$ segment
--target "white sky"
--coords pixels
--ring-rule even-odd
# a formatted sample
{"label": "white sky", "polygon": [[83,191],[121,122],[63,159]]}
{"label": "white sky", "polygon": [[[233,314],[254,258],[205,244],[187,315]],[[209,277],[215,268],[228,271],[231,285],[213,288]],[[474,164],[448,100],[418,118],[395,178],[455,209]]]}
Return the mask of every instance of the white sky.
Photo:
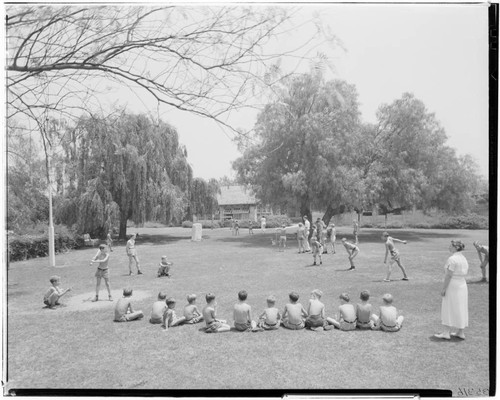
{"label": "white sky", "polygon": [[[363,122],[375,122],[375,112],[382,103],[389,103],[398,98],[405,92],[411,92],[424,103],[429,111],[434,113],[443,126],[449,139],[448,145],[456,149],[459,154],[471,154],[478,164],[480,174],[488,176],[488,90],[487,71],[488,65],[487,8],[484,4],[440,5],[402,5],[333,4],[329,5],[304,5],[304,20],[308,19],[311,13],[320,11],[324,23],[330,26],[347,51],[323,49],[334,62],[336,74],[330,76],[343,79],[357,86]],[[222,130],[212,121],[176,111],[170,111],[161,116],[177,127],[181,142],[187,147],[189,160],[194,170],[194,175],[205,179],[232,175],[230,164],[239,154],[235,146]],[[234,117],[237,126],[251,129],[255,121],[255,113],[247,112]],[[302,28],[296,34],[305,35],[314,31],[311,26]],[[307,72],[309,67],[305,62],[302,71]]]}

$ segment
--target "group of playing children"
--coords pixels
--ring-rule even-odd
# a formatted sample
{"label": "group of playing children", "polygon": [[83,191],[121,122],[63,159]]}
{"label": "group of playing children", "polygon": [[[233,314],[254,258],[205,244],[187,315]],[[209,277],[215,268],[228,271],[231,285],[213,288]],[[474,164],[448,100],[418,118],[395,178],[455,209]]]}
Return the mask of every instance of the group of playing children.
{"label": "group of playing children", "polygon": [[[276,306],[276,298],[272,295],[267,298],[267,307],[259,316],[256,322],[253,318],[251,306],[246,302],[248,294],[244,289],[238,293],[238,301],[234,306],[233,313],[234,329],[243,332],[255,332],[277,329],[281,326],[293,330],[307,329],[314,330],[329,330],[335,328],[344,331],[359,329],[368,329],[395,332],[400,330],[403,322],[403,316],[399,316],[396,308],[392,305],[393,299],[392,295],[386,294],[382,297],[383,303],[380,307],[378,315],[372,313],[372,305],[368,303],[370,296],[369,291],[362,291],[360,295],[361,302],[355,306],[351,304],[349,295],[345,293],[340,294],[340,304],[337,315],[333,318],[325,316],[325,305],[321,302],[322,290],[314,289],[312,293],[306,310],[299,301],[299,295],[293,291],[289,295],[290,302],[286,304],[282,313]],[[187,295],[187,303],[184,307],[182,316],[177,316],[175,309],[177,301],[171,297],[167,297],[164,292],[159,292],[157,301],[153,303],[150,315],[149,322],[153,324],[160,324],[164,330],[184,324],[194,324],[205,321],[206,325],[205,332],[210,333],[230,331],[231,327],[226,320],[217,318],[216,311],[217,306],[215,294],[209,293],[205,296],[207,304],[200,313],[196,304],[197,295],[193,294]],[[125,322],[141,319],[145,314],[141,311],[134,311],[131,301],[132,289],[126,288],[123,292],[123,297],[116,303],[114,320],[118,322]]]}

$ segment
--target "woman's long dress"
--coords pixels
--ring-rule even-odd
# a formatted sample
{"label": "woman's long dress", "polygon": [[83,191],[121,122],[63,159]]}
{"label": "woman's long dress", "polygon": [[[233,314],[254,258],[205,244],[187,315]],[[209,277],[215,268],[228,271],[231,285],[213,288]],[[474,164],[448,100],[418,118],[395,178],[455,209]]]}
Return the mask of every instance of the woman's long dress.
{"label": "woman's long dress", "polygon": [[468,290],[465,278],[468,272],[468,263],[462,252],[457,252],[448,258],[445,268],[453,273],[444,297],[442,299],[441,316],[443,325],[452,327],[462,329],[468,326]]}

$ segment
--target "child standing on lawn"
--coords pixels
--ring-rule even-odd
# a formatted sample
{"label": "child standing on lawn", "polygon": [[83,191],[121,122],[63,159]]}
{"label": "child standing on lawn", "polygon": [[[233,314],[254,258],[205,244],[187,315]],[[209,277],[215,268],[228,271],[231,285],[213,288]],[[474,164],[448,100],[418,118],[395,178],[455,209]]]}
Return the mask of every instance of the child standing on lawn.
{"label": "child standing on lawn", "polygon": [[284,250],[286,247],[286,227],[284,223],[281,227],[277,229],[278,237],[278,247],[279,251],[284,251]]}
{"label": "child standing on lawn", "polygon": [[311,297],[308,304],[307,311],[308,316],[305,321],[305,327],[311,330],[315,331],[324,328],[324,329],[333,328],[333,326],[328,324],[325,318],[325,306],[320,300],[322,296],[322,291],[318,289],[314,289],[311,294]]}
{"label": "child standing on lawn", "polygon": [[322,260],[323,246],[318,240],[316,236],[312,235],[314,236],[311,239],[311,247],[312,251],[313,259],[314,260],[313,265],[317,265],[316,262],[316,258],[319,257],[319,262],[320,266],[322,264]]}
{"label": "child standing on lawn", "polygon": [[211,293],[206,294],[206,299],[207,305],[203,309],[202,313],[204,319],[206,323],[206,327],[205,332],[208,333],[225,332],[230,330],[230,326],[226,324],[226,320],[220,320],[216,318],[216,307],[215,294]]}
{"label": "child standing on lawn", "polygon": [[253,235],[253,221],[251,220],[249,220],[248,224],[249,234]]}
{"label": "child standing on lawn", "polygon": [[290,302],[285,305],[284,311],[282,315],[282,323],[284,327],[293,330],[297,330],[304,329],[305,325],[305,318],[307,317],[307,313],[303,306],[298,302],[299,298],[299,294],[295,292],[291,292],[289,295]]}
{"label": "child standing on lawn", "polygon": [[[398,251],[395,247],[394,242],[397,242],[405,244],[407,243],[407,241],[394,238],[389,236],[388,232],[384,232],[382,235],[382,240],[384,240],[386,249],[384,263],[387,264],[387,274],[383,282],[390,282],[390,278],[392,270],[393,263],[396,263],[402,271],[404,276],[402,280],[408,281],[407,273],[404,267],[401,263],[400,256]],[[388,265],[387,263],[387,259],[389,252],[391,256],[391,259]]]}
{"label": "child standing on lawn", "polygon": [[233,313],[234,323],[235,329],[242,332],[257,331],[257,326],[256,322],[252,318],[252,314],[251,307],[246,301],[248,294],[246,290],[241,290],[238,294],[239,301],[234,306]]}
{"label": "child standing on lawn", "polygon": [[373,328],[374,324],[372,320],[373,319],[372,314],[372,305],[368,303],[369,298],[370,294],[367,290],[360,292],[360,297],[361,303],[356,304],[356,314],[357,320],[356,324],[359,329],[369,329]]}
{"label": "child standing on lawn", "polygon": [[305,248],[304,244],[306,239],[305,234],[305,228],[303,224],[299,222],[298,227],[297,233],[298,247],[299,251],[297,252],[300,253],[298,254],[305,253]]}
{"label": "child standing on lawn", "polygon": [[113,251],[112,246],[112,242],[113,242],[111,234],[112,234],[112,230],[108,231],[106,239],[107,245],[111,253]]}
{"label": "child standing on lawn", "polygon": [[136,320],[143,318],[144,314],[141,310],[135,311],[133,309],[131,301],[131,297],[133,293],[133,288],[124,288],[123,291],[123,297],[116,302],[115,309],[115,315],[114,322],[126,322]]}
{"label": "child standing on lawn", "polygon": [[398,316],[398,312],[395,306],[392,305],[393,301],[393,296],[390,294],[386,294],[382,297],[383,303],[380,307],[379,312],[379,316],[374,315],[374,320],[375,324],[373,328],[375,330],[382,330],[388,332],[396,332],[401,329],[404,318],[402,315]]}
{"label": "child standing on lawn", "polygon": [[267,307],[264,311],[259,317],[259,321],[258,326],[265,330],[273,330],[278,329],[281,319],[281,314],[278,308],[275,307],[276,300],[275,296],[271,295],[267,299]]}
{"label": "child standing on lawn", "polygon": [[331,245],[330,246],[334,255],[336,252],[335,248],[336,234],[336,230],[335,226],[332,222],[327,229],[326,234],[326,243],[327,241],[326,247],[330,247],[327,245]]}
{"label": "child standing on lawn", "polygon": [[159,265],[157,276],[160,277],[164,276],[169,277],[170,277],[169,271],[171,266],[174,264],[172,263],[167,261],[167,256],[162,256]]}
{"label": "child standing on lawn", "polygon": [[190,324],[194,324],[203,321],[203,317],[199,311],[195,303],[197,298],[196,294],[191,294],[187,296],[187,298],[188,304],[184,307],[184,311],[185,323]]}
{"label": "child standing on lawn", "polygon": [[340,298],[341,304],[339,307],[339,320],[337,321],[336,319],[328,317],[327,320],[329,323],[335,326],[335,328],[339,329],[343,331],[350,331],[356,329],[356,310],[353,305],[349,303],[350,299],[348,293],[342,293],[339,298]]}
{"label": "child standing on lawn", "polygon": [[126,247],[126,251],[127,255],[129,258],[129,275],[133,275],[132,268],[132,264],[135,262],[137,270],[137,275],[141,274],[139,258],[138,258],[135,246],[135,242],[137,235],[135,232],[127,242]]}
{"label": "child standing on lawn", "polygon": [[60,288],[60,277],[54,274],[49,280],[52,286],[48,289],[44,296],[43,302],[48,308],[52,309],[56,306],[60,305],[59,299],[72,289],[70,288],[64,290]]}
{"label": "child standing on lawn", "polygon": [[349,242],[346,238],[342,238],[342,243],[344,246],[349,256],[348,257],[350,263],[350,267],[349,270],[354,270],[355,268],[353,261],[353,260],[357,255],[359,253],[359,249],[356,245]]}
{"label": "child standing on lawn", "polygon": [[112,301],[109,279],[109,269],[108,267],[109,255],[106,251],[106,245],[100,245],[97,253],[94,257],[90,262],[90,266],[94,263],[99,263],[95,274],[96,280],[96,293],[95,298],[91,301],[95,302],[99,300],[98,299],[100,289],[101,279],[104,279],[105,283],[108,293],[108,297],[109,301]]}
{"label": "child standing on lawn", "polygon": [[149,322],[153,324],[162,324],[163,320],[163,316],[165,312],[167,307],[166,304],[166,295],[163,291],[158,293],[157,301],[153,303],[152,309]]}
{"label": "child standing on lawn", "polygon": [[166,332],[169,327],[174,327],[179,325],[186,321],[185,316],[178,318],[175,312],[176,299],[172,298],[169,298],[166,300],[167,308],[164,313],[163,318],[163,322],[162,327]]}

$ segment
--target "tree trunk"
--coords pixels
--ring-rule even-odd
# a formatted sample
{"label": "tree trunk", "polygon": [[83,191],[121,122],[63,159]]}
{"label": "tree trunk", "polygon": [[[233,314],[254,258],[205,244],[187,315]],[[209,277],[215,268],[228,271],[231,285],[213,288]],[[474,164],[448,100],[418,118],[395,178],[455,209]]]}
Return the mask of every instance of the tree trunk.
{"label": "tree trunk", "polygon": [[123,239],[126,240],[126,236],[127,222],[128,219],[126,213],[120,213],[119,233],[119,239]]}
{"label": "tree trunk", "polygon": [[331,204],[329,204],[322,219],[325,224],[328,225],[332,217],[338,214],[345,212],[345,205],[340,205],[334,208]]}

